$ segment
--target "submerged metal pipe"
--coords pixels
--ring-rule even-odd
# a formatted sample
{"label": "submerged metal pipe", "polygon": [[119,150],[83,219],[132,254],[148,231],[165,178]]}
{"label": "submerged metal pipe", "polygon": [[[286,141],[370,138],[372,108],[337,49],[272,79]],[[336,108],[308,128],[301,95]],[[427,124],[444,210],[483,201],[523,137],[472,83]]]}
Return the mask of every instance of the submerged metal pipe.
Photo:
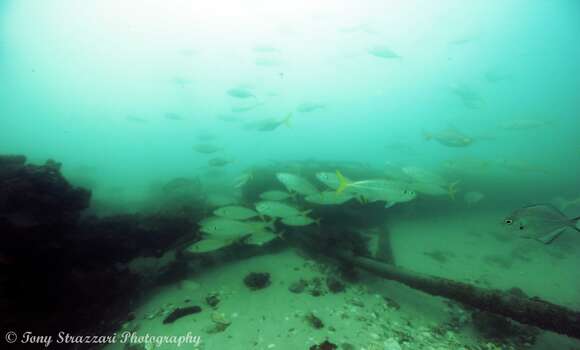
{"label": "submerged metal pipe", "polygon": [[397,281],[410,287],[432,295],[445,297],[476,308],[506,317],[518,322],[580,339],[580,312],[536,298],[521,297],[501,290],[480,288],[466,283],[454,281],[449,279],[422,274],[367,258],[359,257],[344,253],[340,253],[336,256],[341,260],[348,262],[354,266],[384,278]]}

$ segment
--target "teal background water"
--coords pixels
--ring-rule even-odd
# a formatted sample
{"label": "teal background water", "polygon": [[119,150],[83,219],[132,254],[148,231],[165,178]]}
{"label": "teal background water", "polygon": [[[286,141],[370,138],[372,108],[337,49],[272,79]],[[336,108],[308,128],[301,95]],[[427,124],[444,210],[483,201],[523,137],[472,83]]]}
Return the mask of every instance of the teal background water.
{"label": "teal background water", "polygon": [[[32,162],[53,158],[64,164],[63,172],[73,179],[89,179],[97,197],[122,191],[130,197],[143,194],[151,183],[162,182],[176,176],[204,176],[204,181],[215,182],[215,175],[206,176],[208,158],[191,150],[201,132],[217,136],[213,143],[225,148],[224,155],[237,161],[225,168],[216,183],[224,185],[247,168],[258,164],[296,159],[357,160],[381,168],[387,162],[438,169],[442,161],[469,156],[491,162],[489,171],[464,178],[464,190],[476,186],[498,201],[512,201],[518,205],[559,196],[577,197],[580,153],[580,73],[580,4],[576,1],[321,1],[313,2],[231,1],[196,2],[192,1],[14,1],[4,0],[0,5],[0,152],[26,154]],[[237,123],[227,123],[215,117],[222,114],[233,115],[249,122],[271,117],[281,119],[292,111],[292,127],[283,126],[271,132],[246,131]],[[466,148],[451,148],[423,139],[422,132],[441,130],[451,126],[477,139]],[[230,111],[241,102],[225,94],[227,89],[242,84],[249,86],[263,105],[242,114]],[[552,121],[552,125],[526,131],[506,131],[497,124],[516,119]],[[484,103],[478,108],[467,108],[451,88],[462,83],[478,92]],[[546,172],[512,172],[494,164],[503,159],[531,162]],[[384,44],[402,56],[396,59],[384,59],[368,54],[368,48]],[[325,108],[309,113],[298,113],[295,108],[307,100],[325,104]],[[273,53],[256,53],[255,45],[270,45],[279,50]],[[273,66],[256,65],[257,57],[275,61]],[[178,113],[184,120],[168,120],[164,113]],[[506,78],[489,82],[486,73]],[[127,116],[137,116],[147,122],[132,122]],[[175,83],[175,78],[187,80],[183,86]],[[388,146],[400,142],[404,149]]]}

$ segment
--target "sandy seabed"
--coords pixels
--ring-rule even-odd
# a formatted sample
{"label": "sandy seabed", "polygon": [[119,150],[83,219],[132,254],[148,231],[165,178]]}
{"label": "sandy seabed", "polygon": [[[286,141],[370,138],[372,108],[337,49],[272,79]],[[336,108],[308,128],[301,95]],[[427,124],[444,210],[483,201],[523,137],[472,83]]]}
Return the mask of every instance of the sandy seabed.
{"label": "sandy seabed", "polygon": [[[323,283],[334,272],[330,265],[312,259],[292,248],[283,251],[215,266],[175,284],[158,288],[134,312],[136,317],[117,332],[130,331],[142,336],[184,336],[188,334],[198,337],[200,350],[247,349],[305,350],[327,340],[344,350],[471,349],[510,349],[510,347],[483,337],[477,332],[469,320],[468,312],[453,306],[445,299],[428,295],[400,284],[365,274],[355,283],[347,283],[344,291],[332,294]],[[526,293],[575,309],[580,309],[580,257],[577,248],[580,238],[570,233],[550,246],[508,235],[497,225],[502,212],[466,211],[460,215],[438,216],[434,218],[415,218],[390,224],[393,247],[398,265],[423,273],[455,279],[484,287],[505,289],[518,287]],[[525,345],[522,349],[580,349],[580,342],[554,333],[540,331],[534,344]],[[272,283],[264,289],[250,290],[242,281],[249,272],[269,272]],[[163,324],[163,319],[173,308],[199,305],[203,311],[179,319],[169,324]],[[307,289],[299,294],[288,289],[299,280],[314,281],[323,281],[322,295],[315,296]],[[167,343],[131,345],[118,343],[107,346],[107,350],[124,349],[176,349],[176,344]],[[466,316],[465,324],[456,330],[444,327],[459,316]],[[213,309],[205,300],[211,294],[219,296],[219,304]],[[322,328],[313,327],[312,314],[322,322]],[[184,344],[183,348],[192,348],[193,344]]]}

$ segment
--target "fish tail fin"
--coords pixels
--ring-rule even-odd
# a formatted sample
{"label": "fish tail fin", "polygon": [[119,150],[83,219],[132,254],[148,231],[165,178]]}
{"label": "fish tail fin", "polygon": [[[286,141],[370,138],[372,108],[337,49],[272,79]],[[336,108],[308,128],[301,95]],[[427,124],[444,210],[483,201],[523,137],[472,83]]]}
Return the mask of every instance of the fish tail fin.
{"label": "fish tail fin", "polygon": [[346,188],[346,187],[350,185],[350,183],[342,174],[339,170],[336,170],[336,174],[339,181],[339,185],[337,189],[336,188],[336,193],[339,194],[343,192]]}
{"label": "fish tail fin", "polygon": [[284,240],[285,240],[285,232],[286,231],[282,230],[279,232],[274,233],[277,235],[279,239]]}
{"label": "fish tail fin", "polygon": [[448,185],[448,194],[451,199],[454,200],[456,199],[456,195],[458,191],[457,185],[461,182],[459,180],[454,182],[453,182]]}
{"label": "fish tail fin", "polygon": [[422,135],[424,140],[428,140],[427,141],[432,139],[432,134],[428,132],[424,131],[422,131]]}
{"label": "fish tail fin", "polygon": [[292,113],[290,113],[282,120],[282,124],[283,122],[287,127],[291,127],[291,123],[290,122],[292,117]]}
{"label": "fish tail fin", "polygon": [[276,218],[271,218],[270,220],[266,222],[266,227],[272,231],[273,232],[277,231],[276,230],[275,224],[276,220]]}
{"label": "fish tail fin", "polygon": [[573,223],[573,228],[579,232],[580,232],[580,227],[578,225],[580,222],[580,216],[579,216],[577,217],[576,217],[572,219],[571,218],[572,225]]}
{"label": "fish tail fin", "polygon": [[320,226],[321,218],[316,218],[318,219],[314,219],[315,224],[318,226]]}

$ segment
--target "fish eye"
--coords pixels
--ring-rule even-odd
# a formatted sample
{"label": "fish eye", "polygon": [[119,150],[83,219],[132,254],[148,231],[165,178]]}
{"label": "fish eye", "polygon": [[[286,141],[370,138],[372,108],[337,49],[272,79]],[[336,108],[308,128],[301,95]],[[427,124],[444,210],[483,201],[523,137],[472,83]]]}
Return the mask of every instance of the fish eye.
{"label": "fish eye", "polygon": [[521,224],[519,227],[520,230],[523,230],[524,228],[523,224],[522,226]]}
{"label": "fish eye", "polygon": [[505,222],[507,225],[511,225],[513,222],[514,221],[510,219],[506,219]]}

